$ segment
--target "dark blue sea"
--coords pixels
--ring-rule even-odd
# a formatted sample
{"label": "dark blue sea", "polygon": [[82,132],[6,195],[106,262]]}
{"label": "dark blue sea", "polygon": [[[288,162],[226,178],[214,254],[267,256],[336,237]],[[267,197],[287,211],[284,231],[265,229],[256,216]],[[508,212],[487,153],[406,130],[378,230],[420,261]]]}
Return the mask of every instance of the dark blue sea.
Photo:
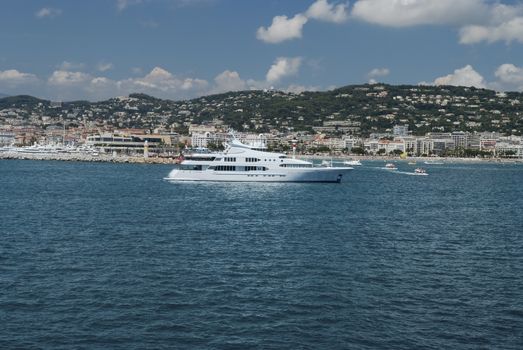
{"label": "dark blue sea", "polygon": [[429,176],[408,176],[414,167],[402,162],[399,173],[380,169],[384,162],[366,162],[340,184],[169,183],[163,180],[171,166],[12,160],[0,162],[0,349],[523,349],[523,165],[481,164],[426,165]]}

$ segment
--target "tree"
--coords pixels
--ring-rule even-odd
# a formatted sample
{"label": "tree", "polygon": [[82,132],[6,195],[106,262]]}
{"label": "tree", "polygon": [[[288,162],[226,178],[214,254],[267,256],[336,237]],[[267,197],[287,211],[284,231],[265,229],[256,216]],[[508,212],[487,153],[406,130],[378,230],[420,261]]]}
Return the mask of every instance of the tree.
{"label": "tree", "polygon": [[392,151],[391,150],[390,154],[397,156],[401,155],[403,152],[402,150],[396,149]]}
{"label": "tree", "polygon": [[365,150],[361,147],[354,147],[352,148],[351,148],[350,152],[354,154],[360,155],[364,155],[365,154]]}
{"label": "tree", "polygon": [[505,150],[507,151],[503,151],[499,152],[500,157],[508,158],[513,157],[517,154],[517,152],[513,150]]}
{"label": "tree", "polygon": [[218,142],[208,142],[207,144],[207,148],[212,151],[220,151],[224,150],[224,146],[222,142],[220,141],[216,141]]}

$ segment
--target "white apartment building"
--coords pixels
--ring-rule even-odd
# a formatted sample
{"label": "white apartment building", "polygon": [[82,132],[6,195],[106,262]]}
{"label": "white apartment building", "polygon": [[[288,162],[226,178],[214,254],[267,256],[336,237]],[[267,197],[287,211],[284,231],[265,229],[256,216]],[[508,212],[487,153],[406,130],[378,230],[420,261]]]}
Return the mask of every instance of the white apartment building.
{"label": "white apartment building", "polygon": [[461,132],[453,132],[451,133],[451,137],[454,142],[454,148],[463,148],[461,149],[469,148],[469,144],[468,139],[469,134],[465,132],[459,131]]}
{"label": "white apartment building", "polygon": [[418,154],[418,142],[417,138],[413,137],[403,137],[402,139],[405,145],[405,152],[415,155]]}
{"label": "white apartment building", "polygon": [[508,152],[514,152],[514,157],[519,158],[523,158],[523,145],[510,142],[506,142],[502,141],[503,142],[497,142],[495,146],[496,154],[500,155],[505,154]]}
{"label": "white apartment building", "polygon": [[379,141],[377,140],[368,140],[364,142],[364,148],[367,153],[371,154],[375,154],[378,152],[379,148]]}
{"label": "white apartment building", "polygon": [[345,148],[350,152],[352,148],[359,147],[361,144],[362,146],[362,140],[358,138],[355,138],[351,136],[343,138],[344,144],[345,142],[344,148]]}
{"label": "white apartment building", "polygon": [[405,142],[401,139],[396,139],[391,141],[389,140],[379,140],[378,143],[378,151],[383,149],[385,154],[389,154],[396,151],[405,152],[406,148],[405,147]]}
{"label": "white apartment building", "polygon": [[222,133],[215,133],[207,131],[208,132],[201,133],[197,132],[193,132],[191,136],[191,146],[195,148],[207,148],[210,143],[222,143],[227,140],[227,136]]}
{"label": "white apartment building", "polygon": [[420,155],[428,155],[432,153],[433,151],[433,140],[426,138],[421,138],[417,140],[417,154]]}

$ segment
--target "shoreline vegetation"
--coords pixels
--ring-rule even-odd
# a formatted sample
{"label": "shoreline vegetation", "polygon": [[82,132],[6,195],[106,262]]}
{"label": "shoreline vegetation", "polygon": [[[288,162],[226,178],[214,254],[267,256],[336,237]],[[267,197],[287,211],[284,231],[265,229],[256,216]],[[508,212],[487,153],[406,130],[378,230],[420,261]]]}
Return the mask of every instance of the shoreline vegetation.
{"label": "shoreline vegetation", "polygon": [[[0,152],[0,160],[33,160],[91,162],[127,163],[140,164],[174,164],[178,163],[178,156],[166,157],[161,157],[153,156],[149,157],[124,155],[102,154],[94,155],[88,154],[50,153],[29,154],[25,153]],[[320,160],[332,160],[343,161],[347,160],[378,161],[422,162],[439,161],[446,163],[480,163],[484,162],[493,163],[519,163],[523,164],[523,159],[519,158],[469,158],[447,157],[415,157],[401,158],[400,156],[356,155],[307,155],[297,154],[296,157],[301,159]]]}

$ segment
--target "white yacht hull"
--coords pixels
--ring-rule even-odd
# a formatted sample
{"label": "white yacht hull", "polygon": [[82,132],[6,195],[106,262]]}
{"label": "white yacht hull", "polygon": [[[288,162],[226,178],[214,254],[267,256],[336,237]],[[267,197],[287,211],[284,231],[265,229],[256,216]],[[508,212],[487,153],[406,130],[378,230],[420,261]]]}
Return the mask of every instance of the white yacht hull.
{"label": "white yacht hull", "polygon": [[225,182],[325,182],[340,183],[353,168],[349,167],[332,167],[318,168],[308,168],[292,169],[288,168],[281,172],[261,171],[210,171],[206,170],[200,171],[176,169],[172,170],[166,180],[174,182],[183,181],[202,181]]}

